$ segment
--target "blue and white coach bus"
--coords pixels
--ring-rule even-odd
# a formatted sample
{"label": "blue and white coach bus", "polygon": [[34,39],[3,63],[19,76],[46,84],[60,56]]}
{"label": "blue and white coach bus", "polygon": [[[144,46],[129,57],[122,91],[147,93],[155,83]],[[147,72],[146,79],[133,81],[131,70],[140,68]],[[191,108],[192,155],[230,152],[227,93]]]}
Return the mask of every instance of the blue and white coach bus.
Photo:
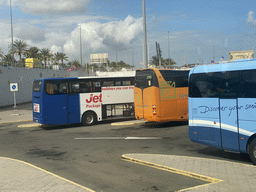
{"label": "blue and white coach bus", "polygon": [[198,66],[192,69],[189,74],[189,135],[191,140],[195,142],[229,151],[240,153],[248,153],[253,163],[256,164],[256,59],[249,59],[247,60],[239,60],[228,63]]}
{"label": "blue and white coach bus", "polygon": [[33,107],[33,121],[41,124],[58,125],[81,123],[85,125],[92,125],[99,121],[110,118],[119,118],[134,117],[134,76],[120,76],[118,77],[88,77],[66,78],[58,78],[38,79],[34,80],[32,97]]}

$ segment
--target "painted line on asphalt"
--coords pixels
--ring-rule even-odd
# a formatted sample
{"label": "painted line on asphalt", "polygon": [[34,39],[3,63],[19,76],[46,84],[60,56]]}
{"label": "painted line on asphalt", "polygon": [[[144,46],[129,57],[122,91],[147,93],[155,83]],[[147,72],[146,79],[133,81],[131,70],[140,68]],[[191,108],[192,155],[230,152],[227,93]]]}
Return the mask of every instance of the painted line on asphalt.
{"label": "painted line on asphalt", "polygon": [[18,125],[19,128],[24,127],[40,127],[44,125],[38,123],[34,123],[32,124],[28,124]]}
{"label": "painted line on asphalt", "polygon": [[34,165],[21,160],[11,158],[5,157],[0,157],[1,158],[3,158],[15,161],[20,162],[35,168],[39,170],[49,174],[63,180],[75,185],[82,188],[87,190],[91,192],[95,192],[95,191],[86,187],[81,185],[69,180],[55,174],[43,169],[38,167]]}
{"label": "painted line on asphalt", "polygon": [[84,138],[74,138],[77,140],[151,140],[166,139],[170,139],[170,137],[86,137]]}
{"label": "painted line on asphalt", "polygon": [[124,155],[122,155],[121,158],[123,160],[135,163],[140,164],[154,168],[159,169],[170,172],[182,175],[187,176],[198,179],[205,181],[210,182],[209,184],[200,185],[200,187],[206,185],[223,181],[224,180],[214,178],[212,177],[207,176],[195,173],[186,171],[173,168],[166,166],[153,163],[144,161],[137,159],[131,158]]}

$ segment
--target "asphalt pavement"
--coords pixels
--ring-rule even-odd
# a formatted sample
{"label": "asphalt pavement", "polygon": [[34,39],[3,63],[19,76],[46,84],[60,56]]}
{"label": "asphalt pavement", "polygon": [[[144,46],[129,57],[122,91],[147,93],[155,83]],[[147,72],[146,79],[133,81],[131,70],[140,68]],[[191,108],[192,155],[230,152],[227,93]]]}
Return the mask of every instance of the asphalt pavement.
{"label": "asphalt pavement", "polygon": [[[203,191],[201,192],[210,191],[255,191],[256,175],[256,166],[245,164],[213,159],[183,156],[156,154],[125,154],[120,158],[123,160],[150,167],[203,180],[209,183],[191,188],[180,190],[181,191]],[[3,191],[93,191],[93,190],[75,183],[38,167],[23,161],[6,157],[0,157],[0,190]],[[10,106],[0,107],[0,129],[2,124],[19,122],[18,127],[40,127],[40,124],[32,122],[32,103],[26,103],[24,104],[18,104],[16,108]],[[111,125],[128,125],[144,123],[146,122],[136,120],[134,121],[129,121],[114,123]]]}

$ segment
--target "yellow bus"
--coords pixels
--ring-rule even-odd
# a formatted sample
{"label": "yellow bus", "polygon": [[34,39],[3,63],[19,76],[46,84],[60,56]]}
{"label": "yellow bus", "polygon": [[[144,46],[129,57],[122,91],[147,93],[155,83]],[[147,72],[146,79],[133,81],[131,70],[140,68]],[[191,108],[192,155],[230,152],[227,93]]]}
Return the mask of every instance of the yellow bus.
{"label": "yellow bus", "polygon": [[41,62],[41,60],[33,58],[28,58],[26,59],[25,60],[25,67],[28,68],[41,68],[42,67]]}
{"label": "yellow bus", "polygon": [[188,121],[188,78],[189,70],[179,70],[163,69],[151,68],[149,69],[142,69],[136,70],[135,80],[134,95],[134,99],[135,115],[136,119],[145,119],[146,121],[157,122],[182,121]]}

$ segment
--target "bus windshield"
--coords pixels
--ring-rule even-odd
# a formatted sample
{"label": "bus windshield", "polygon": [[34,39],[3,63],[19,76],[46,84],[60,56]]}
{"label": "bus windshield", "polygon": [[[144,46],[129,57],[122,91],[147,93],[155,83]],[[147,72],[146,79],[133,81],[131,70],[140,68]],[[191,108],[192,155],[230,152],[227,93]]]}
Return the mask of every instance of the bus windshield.
{"label": "bus windshield", "polygon": [[136,72],[135,81],[135,86],[142,89],[153,86],[158,87],[158,82],[156,76],[156,75],[153,70],[149,69],[145,70],[139,70]]}
{"label": "bus windshield", "polygon": [[35,80],[33,84],[33,92],[40,92],[41,90],[42,81],[40,80]]}

